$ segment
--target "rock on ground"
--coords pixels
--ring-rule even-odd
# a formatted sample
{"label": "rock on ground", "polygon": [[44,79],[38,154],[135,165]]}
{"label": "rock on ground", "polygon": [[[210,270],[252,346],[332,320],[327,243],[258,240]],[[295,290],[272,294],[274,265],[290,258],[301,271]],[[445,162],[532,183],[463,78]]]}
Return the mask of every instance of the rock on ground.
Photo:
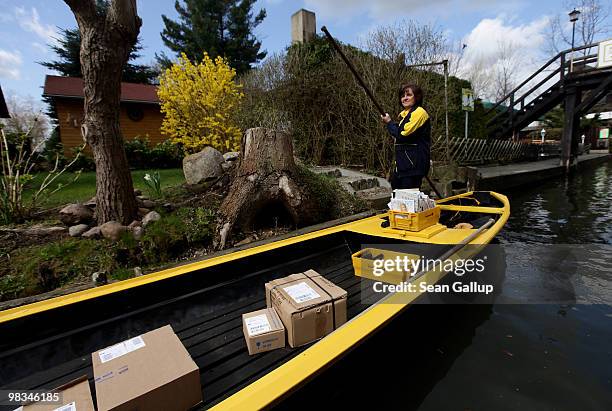
{"label": "rock on ground", "polygon": [[142,221],[142,226],[145,227],[152,222],[157,221],[161,219],[161,215],[154,211],[152,211],[147,214],[144,217]]}
{"label": "rock on ground", "polygon": [[222,154],[217,150],[211,147],[205,147],[202,151],[185,157],[183,160],[183,170],[187,184],[194,185],[206,182],[217,178],[223,174],[222,165],[225,161]]}
{"label": "rock on ground", "polygon": [[155,207],[155,203],[151,200],[147,199],[143,199],[145,200],[142,200],[142,207],[145,208],[151,209],[151,208]]}
{"label": "rock on ground", "polygon": [[72,237],[79,237],[87,231],[88,231],[89,227],[88,225],[84,224],[80,224],[73,226],[69,227],[69,235]]}
{"label": "rock on ground", "polygon": [[89,208],[82,204],[69,204],[60,211],[59,219],[68,226],[72,226],[75,225],[89,222],[93,220],[93,211]]}
{"label": "rock on ground", "polygon": [[128,228],[120,223],[116,221],[110,221],[105,223],[100,226],[101,233],[104,237],[113,241],[117,241],[121,238],[122,234],[126,232]]}
{"label": "rock on ground", "polygon": [[142,238],[144,234],[144,228],[140,226],[137,226],[132,229],[132,234],[134,239],[138,241],[140,241]]}
{"label": "rock on ground", "polygon": [[99,225],[88,230],[81,235],[81,237],[89,239],[94,239],[99,238],[102,236],[101,231],[101,227],[100,229]]}

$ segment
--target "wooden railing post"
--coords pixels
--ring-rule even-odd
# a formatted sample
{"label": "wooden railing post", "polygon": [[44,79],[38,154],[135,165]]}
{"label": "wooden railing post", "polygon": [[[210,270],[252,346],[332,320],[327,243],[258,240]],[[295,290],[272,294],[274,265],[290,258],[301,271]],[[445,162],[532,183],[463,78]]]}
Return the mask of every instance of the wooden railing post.
{"label": "wooden railing post", "polygon": [[568,172],[574,163],[575,156],[577,155],[578,141],[578,131],[580,119],[578,115],[576,115],[576,108],[580,102],[581,92],[574,86],[567,88],[565,95],[565,103],[564,124],[561,145],[561,154],[560,165]]}
{"label": "wooden railing post", "polygon": [[561,54],[560,63],[560,86],[563,87],[563,84],[565,76],[565,52]]}

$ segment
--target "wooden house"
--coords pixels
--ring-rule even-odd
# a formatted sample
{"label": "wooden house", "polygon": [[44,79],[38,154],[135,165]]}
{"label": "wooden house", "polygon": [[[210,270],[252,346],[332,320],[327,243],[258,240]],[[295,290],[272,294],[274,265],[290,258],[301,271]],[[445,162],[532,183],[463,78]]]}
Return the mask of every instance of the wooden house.
{"label": "wooden house", "polygon": [[[122,82],[121,89],[120,126],[124,139],[147,138],[152,146],[166,139],[161,133],[160,129],[163,117],[160,111],[160,105],[157,93],[157,86]],[[60,136],[66,157],[72,156],[73,149],[83,144],[80,129],[83,119],[84,105],[83,82],[81,78],[46,75],[43,96],[51,100],[57,113]]]}

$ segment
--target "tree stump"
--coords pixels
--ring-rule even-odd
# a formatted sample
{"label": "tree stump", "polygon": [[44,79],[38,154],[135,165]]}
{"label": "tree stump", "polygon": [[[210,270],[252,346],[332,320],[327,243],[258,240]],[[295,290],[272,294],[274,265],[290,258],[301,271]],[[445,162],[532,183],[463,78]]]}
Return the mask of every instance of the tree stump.
{"label": "tree stump", "polygon": [[240,158],[231,187],[219,210],[217,228],[214,244],[217,249],[223,249],[232,233],[238,230],[251,231],[255,229],[283,225],[299,226],[313,223],[321,208],[308,194],[308,190],[297,177],[298,169],[294,161],[292,143],[289,135],[283,132],[262,128],[253,128],[246,131],[242,139]]}

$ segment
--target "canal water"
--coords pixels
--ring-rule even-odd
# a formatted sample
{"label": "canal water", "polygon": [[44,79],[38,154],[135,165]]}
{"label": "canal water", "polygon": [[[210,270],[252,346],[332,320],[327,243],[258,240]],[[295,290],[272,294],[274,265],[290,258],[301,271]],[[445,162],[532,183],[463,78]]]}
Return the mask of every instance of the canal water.
{"label": "canal water", "polygon": [[507,193],[511,202],[511,217],[498,239],[506,267],[501,293],[492,305],[413,305],[403,314],[329,370],[281,405],[281,409],[327,408],[326,404],[348,409],[467,410],[612,410],[612,166],[609,162],[569,177],[548,181]]}
{"label": "canal water", "polygon": [[[444,375],[416,408],[420,410],[457,409],[612,410],[612,164],[608,162],[595,168],[583,171],[570,177],[545,182],[507,193],[511,201],[511,216],[500,238],[506,257],[506,275],[501,296],[491,308],[490,316],[474,329],[472,339]],[[514,300],[514,304],[503,303]]]}

